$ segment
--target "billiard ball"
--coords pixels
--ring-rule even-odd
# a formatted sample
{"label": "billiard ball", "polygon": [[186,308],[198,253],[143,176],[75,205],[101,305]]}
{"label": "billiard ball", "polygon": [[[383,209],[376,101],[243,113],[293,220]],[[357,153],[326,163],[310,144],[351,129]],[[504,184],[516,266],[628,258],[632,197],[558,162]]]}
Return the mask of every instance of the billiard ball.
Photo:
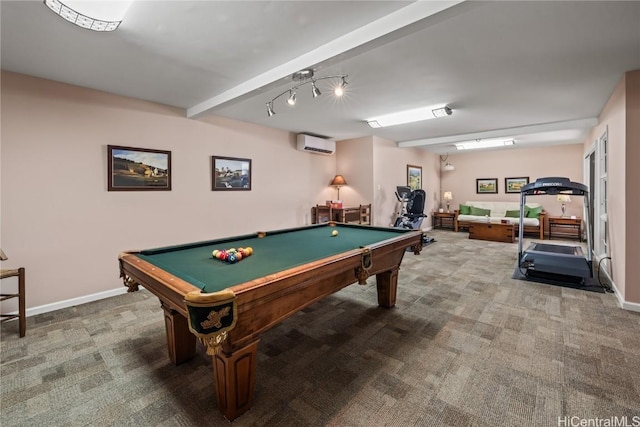
{"label": "billiard ball", "polygon": [[216,249],[217,250],[213,250],[212,255],[215,258],[217,258],[217,255],[220,251]]}
{"label": "billiard ball", "polygon": [[338,231],[337,230],[333,230],[335,231],[332,231],[332,236],[336,236],[338,235]]}

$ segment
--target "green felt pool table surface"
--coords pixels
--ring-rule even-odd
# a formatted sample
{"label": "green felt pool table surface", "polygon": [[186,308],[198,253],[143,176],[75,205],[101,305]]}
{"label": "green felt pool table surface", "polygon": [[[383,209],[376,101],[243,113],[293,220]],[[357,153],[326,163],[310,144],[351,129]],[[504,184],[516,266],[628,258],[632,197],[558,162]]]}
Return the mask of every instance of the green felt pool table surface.
{"label": "green felt pool table surface", "polygon": [[[335,255],[395,238],[408,230],[344,224],[319,224],[306,227],[268,232],[265,237],[260,238],[255,234],[167,247],[145,250],[137,254],[138,257],[189,283],[207,293],[219,291],[232,286]],[[216,259],[212,255],[213,250],[235,248],[248,247],[253,248],[253,254],[233,264]],[[338,231],[338,236],[332,236],[333,229]]]}

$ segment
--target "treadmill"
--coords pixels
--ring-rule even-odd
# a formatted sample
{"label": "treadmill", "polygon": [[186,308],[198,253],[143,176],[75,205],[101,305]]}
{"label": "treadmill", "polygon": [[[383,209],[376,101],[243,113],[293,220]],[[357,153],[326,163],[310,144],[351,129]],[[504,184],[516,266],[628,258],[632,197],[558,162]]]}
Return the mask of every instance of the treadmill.
{"label": "treadmill", "polygon": [[[585,283],[585,279],[593,277],[592,246],[592,237],[589,231],[590,227],[588,187],[584,184],[573,182],[567,178],[557,177],[538,178],[535,182],[522,186],[520,194],[520,207],[518,253],[518,263],[520,269],[528,277],[581,285]],[[587,232],[587,255],[584,254],[581,246],[572,246],[535,242],[531,243],[527,249],[523,251],[524,226],[523,221],[527,196],[544,195],[556,195],[563,194],[584,197],[585,225]]]}

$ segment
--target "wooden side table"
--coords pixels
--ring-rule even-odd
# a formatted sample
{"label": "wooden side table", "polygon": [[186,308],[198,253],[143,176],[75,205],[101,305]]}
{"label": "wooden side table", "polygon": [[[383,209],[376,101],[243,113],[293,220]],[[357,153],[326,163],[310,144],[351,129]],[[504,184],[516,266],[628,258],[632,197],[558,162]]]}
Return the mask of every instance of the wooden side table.
{"label": "wooden side table", "polygon": [[454,228],[454,224],[455,212],[439,212],[435,211],[431,213],[432,217],[432,224],[433,228],[445,228],[453,230]]}
{"label": "wooden side table", "polygon": [[558,217],[549,217],[549,239],[554,237],[571,238],[582,241],[582,218]]}

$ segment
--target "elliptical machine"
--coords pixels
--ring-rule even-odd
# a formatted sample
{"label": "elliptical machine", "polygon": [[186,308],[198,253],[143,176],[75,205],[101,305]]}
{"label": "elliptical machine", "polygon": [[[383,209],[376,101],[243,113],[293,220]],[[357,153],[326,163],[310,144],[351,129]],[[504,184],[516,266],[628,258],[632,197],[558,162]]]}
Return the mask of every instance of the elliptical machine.
{"label": "elliptical machine", "polygon": [[[398,200],[401,204],[401,209],[398,213],[393,227],[407,229],[420,230],[423,221],[426,216],[424,211],[426,196],[426,192],[421,189],[412,190],[407,186],[398,186],[395,194]],[[433,243],[434,239],[423,234],[423,244]]]}

